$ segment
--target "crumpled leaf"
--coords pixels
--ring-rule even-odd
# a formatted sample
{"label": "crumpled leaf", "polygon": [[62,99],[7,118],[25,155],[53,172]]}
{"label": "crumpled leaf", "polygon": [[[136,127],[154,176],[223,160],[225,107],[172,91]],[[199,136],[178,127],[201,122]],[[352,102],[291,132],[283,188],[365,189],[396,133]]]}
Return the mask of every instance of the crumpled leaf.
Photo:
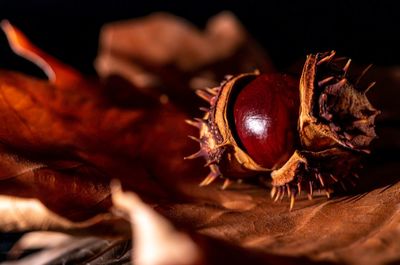
{"label": "crumpled leaf", "polygon": [[136,194],[128,192],[126,193],[122,192],[119,182],[112,185],[113,201],[115,207],[123,212],[128,216],[132,223],[132,229],[135,247],[132,258],[133,263],[144,265],[159,265],[168,264],[185,265],[198,264],[201,259],[201,250],[191,238],[187,234],[177,231],[170,223],[151,208],[142,202]]}
{"label": "crumpled leaf", "polygon": [[[175,188],[167,183],[171,175],[180,178],[186,174],[190,168],[189,164],[180,165],[183,157],[192,147],[186,143],[186,136],[192,130],[182,122],[187,116],[168,104],[154,103],[146,108],[142,107],[119,107],[109,102],[102,92],[100,83],[91,82],[78,76],[71,78],[64,78],[65,70],[62,63],[39,51],[34,58],[38,57],[52,69],[57,79],[60,74],[62,80],[75,80],[67,87],[59,87],[57,82],[40,80],[17,73],[4,71],[0,73],[0,141],[3,159],[0,170],[1,182],[0,191],[4,194],[32,198],[37,198],[55,213],[75,221],[83,221],[99,213],[107,212],[111,204],[109,186],[110,178],[120,178],[123,184],[148,198],[167,198],[168,187]],[[21,54],[38,52],[38,48],[34,47],[19,31],[6,24],[10,43],[15,41],[12,37],[25,40],[13,44],[14,50],[17,46]],[[165,182],[164,188],[158,182]],[[68,74],[75,72],[71,70]]]}
{"label": "crumpled leaf", "polygon": [[9,196],[0,195],[1,226],[1,232],[25,231],[34,230],[48,230],[67,231],[70,233],[89,234],[101,232],[103,236],[108,236],[123,235],[130,231],[127,223],[119,218],[108,213],[99,214],[93,217],[83,221],[72,221],[51,211],[47,208],[37,199],[31,199]]}
{"label": "crumpled leaf", "polygon": [[259,47],[232,13],[228,12],[223,12],[211,18],[202,32],[185,20],[166,13],[156,13],[143,18],[111,23],[103,27],[100,38],[100,50],[95,65],[100,77],[106,77],[112,75],[119,75],[128,80],[143,92],[156,98],[165,95],[175,104],[193,112],[199,103],[198,99],[194,95],[193,90],[206,87],[212,87],[218,85],[225,75],[253,71],[257,69],[264,72],[274,70],[265,52]]}
{"label": "crumpled leaf", "polygon": [[120,187],[119,183],[114,182],[112,186],[112,193],[114,206],[128,217],[132,224],[132,228],[134,247],[132,251],[132,263],[142,265],[162,265],[173,264],[178,265],[217,264],[225,263],[230,264],[299,264],[308,261],[304,258],[295,259],[278,255],[263,254],[259,251],[240,249],[235,246],[223,241],[216,240],[210,237],[179,230],[172,225],[169,221],[147,205],[141,201],[137,195],[131,192],[123,192]]}
{"label": "crumpled leaf", "polygon": [[67,88],[77,84],[82,81],[82,77],[79,72],[78,72],[72,68],[67,66],[60,62],[56,59],[48,55],[29,41],[29,39],[24,36],[19,30],[11,25],[7,20],[3,20],[0,25],[2,29],[6,34],[10,45],[13,51],[17,54],[27,59],[38,66],[48,77],[50,81],[58,87],[63,88]]}
{"label": "crumpled leaf", "polygon": [[114,181],[112,186],[114,209],[117,215],[121,215],[131,221],[133,242],[134,248],[130,251],[130,241],[124,240],[108,240],[90,237],[75,237],[61,233],[33,232],[26,234],[17,242],[9,254],[14,259],[28,251],[42,249],[40,251],[13,261],[6,262],[7,265],[28,264],[78,264],[127,264],[131,255],[133,264],[148,265],[179,264],[196,265],[203,264],[214,265],[223,263],[236,264],[309,264],[307,258],[294,258],[268,254],[248,249],[243,249],[223,241],[177,228],[148,205],[141,201],[137,195],[131,192],[123,192],[119,183]]}
{"label": "crumpled leaf", "polygon": [[[92,237],[74,237],[66,234],[51,232],[32,232],[26,234],[18,241],[9,254],[11,260],[3,263],[8,265],[31,264],[82,264],[129,264],[129,253],[125,255],[129,246],[129,242],[119,240],[109,240]],[[25,251],[36,251],[32,254],[16,260],[12,260]],[[113,256],[113,262],[105,260],[101,263],[101,258],[107,254]],[[112,251],[119,252],[114,256]]]}
{"label": "crumpled leaf", "polygon": [[[221,256],[231,264],[394,264],[400,261],[399,228],[399,200],[400,196],[397,137],[398,133],[398,105],[392,97],[389,101],[390,115],[385,115],[386,93],[392,96],[397,94],[398,71],[385,71],[378,73],[378,78],[389,81],[381,92],[377,89],[370,92],[379,94],[377,100],[385,118],[379,121],[384,125],[385,136],[376,145],[376,150],[367,162],[357,187],[347,182],[348,192],[329,199],[317,195],[313,201],[299,198],[292,211],[288,211],[289,203],[285,201],[273,203],[266,188],[250,183],[235,183],[225,191],[221,190],[218,183],[202,188],[197,187],[202,177],[207,174],[199,162],[183,162],[182,157],[195,151],[195,146],[186,139],[186,135],[195,133],[181,122],[190,115],[180,111],[181,106],[178,100],[172,100],[177,106],[165,102],[137,87],[121,88],[121,95],[126,95],[122,105],[120,99],[105,97],[111,93],[107,84],[91,83],[84,79],[79,79],[78,86],[60,88],[55,84],[8,72],[0,74],[0,89],[5,96],[0,101],[0,139],[4,170],[1,174],[0,192],[9,196],[34,197],[51,210],[45,217],[56,214],[70,220],[72,232],[80,233],[84,231],[102,236],[105,232],[98,229],[86,231],[84,226],[76,230],[75,225],[91,218],[100,218],[111,206],[109,183],[111,179],[119,179],[124,190],[132,191],[193,241],[203,254],[205,264],[222,264]],[[171,75],[181,88],[163,80],[166,87],[180,91],[185,90],[188,82]],[[116,257],[105,251],[105,255],[93,255],[94,264],[101,264],[106,259],[111,260]],[[29,226],[29,217],[21,220],[27,224],[24,229],[60,229],[59,223],[49,227]],[[138,74],[129,68],[113,72],[124,77]],[[131,63],[135,59],[128,54],[120,54],[120,60]],[[60,257],[81,257],[78,249]],[[137,97],[146,99],[147,104],[139,105]],[[164,80],[162,72],[149,71]],[[124,230],[115,233],[129,236],[130,232]],[[111,223],[109,227],[121,227],[121,223]],[[159,96],[166,92],[153,87]],[[124,211],[135,210],[127,204]],[[122,25],[122,29],[129,30],[129,25]],[[127,39],[113,38],[114,42]],[[198,106],[187,98],[187,103]],[[73,186],[80,187],[75,193]],[[122,222],[121,217],[112,216]]]}
{"label": "crumpled leaf", "polygon": [[[196,203],[179,204],[160,206],[162,213],[180,225],[193,227],[200,233],[216,237],[245,247],[259,250],[264,252],[288,256],[306,256],[315,261],[328,261],[349,264],[385,264],[399,259],[399,222],[400,214],[398,210],[400,191],[400,187],[398,183],[392,186],[388,186],[359,194],[349,195],[328,200],[322,194],[311,202],[304,198],[297,201],[293,211],[288,212],[289,202],[285,200],[280,203],[273,203],[265,189],[240,184],[232,187],[226,191],[221,191],[217,194],[218,186],[207,187],[198,192],[194,188],[190,191],[193,197],[198,198]],[[379,166],[369,173],[369,177],[392,174],[399,177],[399,170],[394,171],[396,164],[385,164],[389,169],[382,172]]]}

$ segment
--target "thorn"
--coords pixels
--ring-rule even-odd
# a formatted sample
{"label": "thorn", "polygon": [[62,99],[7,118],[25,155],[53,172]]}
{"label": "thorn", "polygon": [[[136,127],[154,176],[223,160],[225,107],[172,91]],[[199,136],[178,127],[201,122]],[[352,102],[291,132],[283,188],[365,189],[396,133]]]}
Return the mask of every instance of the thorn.
{"label": "thorn", "polygon": [[290,198],[290,211],[293,209],[295,201],[295,198],[293,194]]}
{"label": "thorn", "polygon": [[367,66],[360,75],[357,79],[355,83],[355,85],[356,87],[362,78],[373,65],[374,64],[371,64]]}
{"label": "thorn", "polygon": [[195,121],[201,124],[205,123],[205,120],[200,118],[194,118]]}
{"label": "thorn", "polygon": [[189,135],[188,138],[193,140],[199,143],[201,143],[200,139],[196,137]]}
{"label": "thorn", "polygon": [[320,86],[320,87],[326,84],[335,78],[333,76],[329,76],[331,77],[328,77],[318,82],[318,86]]}
{"label": "thorn", "polygon": [[301,192],[301,184],[299,181],[297,184],[298,192],[299,195]]}
{"label": "thorn", "polygon": [[324,187],[325,187],[324,181],[323,180],[323,176],[322,178],[321,174],[317,173],[317,176],[323,188]]}
{"label": "thorn", "polygon": [[341,180],[340,182],[339,182],[345,192],[347,192],[347,189],[345,185]]}
{"label": "thorn", "polygon": [[226,75],[225,74],[224,79],[228,81],[230,79],[234,76],[232,75]]}
{"label": "thorn", "polygon": [[198,185],[201,187],[206,186],[212,183],[218,176],[218,175],[211,173]]}
{"label": "thorn", "polygon": [[343,85],[347,82],[347,79],[346,78],[343,78],[336,84]]}
{"label": "thorn", "polygon": [[374,86],[375,86],[376,82],[371,82],[373,83],[370,83],[368,87],[364,90],[364,94],[368,93],[369,90]]}
{"label": "thorn", "polygon": [[285,195],[285,186],[282,187],[282,192],[281,192],[279,200],[282,201]]}
{"label": "thorn", "polygon": [[311,200],[312,200],[313,196],[313,192],[312,181],[309,181],[309,190],[308,199]]}
{"label": "thorn", "polygon": [[357,179],[359,179],[360,178],[358,174],[354,173],[353,172],[353,176]]}
{"label": "thorn", "polygon": [[231,183],[232,182],[228,179],[225,179],[225,180],[221,188],[223,190],[225,190]]}
{"label": "thorn", "polygon": [[205,90],[199,89],[194,92],[201,98],[208,102],[210,102],[213,97],[213,96],[208,93]]}
{"label": "thorn", "polygon": [[347,57],[341,56],[343,57],[338,57],[333,60],[336,62],[346,60],[349,58]]}
{"label": "thorn", "polygon": [[219,170],[218,166],[214,165],[210,165],[211,174],[212,173],[216,175],[221,175]]}
{"label": "thorn", "polygon": [[201,123],[199,123],[199,122],[187,119],[187,120],[184,121],[187,123],[187,124],[200,129],[201,127]]}
{"label": "thorn", "polygon": [[201,107],[198,109],[204,112],[209,112],[209,109],[204,107]]}
{"label": "thorn", "polygon": [[317,63],[318,66],[322,64],[323,63],[328,62],[335,56],[336,52],[334,51],[332,51],[331,54],[323,58],[319,61]]}
{"label": "thorn", "polygon": [[327,191],[325,191],[325,194],[329,200],[330,197],[330,193]]}
{"label": "thorn", "polygon": [[199,151],[189,156],[183,158],[186,160],[189,159],[193,159],[203,156],[203,154],[204,154],[202,150],[199,150]]}
{"label": "thorn", "polygon": [[216,161],[212,160],[210,160],[205,163],[207,164],[204,164],[204,167],[209,167],[211,165],[216,163]]}
{"label": "thorn", "polygon": [[214,96],[216,96],[218,92],[219,91],[215,88],[205,88],[206,91],[210,94]]}
{"label": "thorn", "polygon": [[279,198],[281,194],[281,189],[279,186],[278,188],[275,199],[274,200],[275,203]]}
{"label": "thorn", "polygon": [[344,137],[348,140],[351,141],[354,137],[348,133],[347,132],[343,132]]}
{"label": "thorn", "polygon": [[274,186],[273,186],[270,193],[270,194],[272,200],[276,194],[277,190],[278,189]]}
{"label": "thorn", "polygon": [[346,76],[347,73],[351,63],[351,59],[349,59],[343,69],[344,73],[343,76]]}
{"label": "thorn", "polygon": [[367,149],[361,149],[360,151],[364,152],[366,154],[371,154],[371,151]]}
{"label": "thorn", "polygon": [[290,197],[291,197],[292,194],[289,184],[286,184],[286,190],[289,198]]}
{"label": "thorn", "polygon": [[330,177],[336,182],[338,182],[338,180],[334,175],[330,174]]}

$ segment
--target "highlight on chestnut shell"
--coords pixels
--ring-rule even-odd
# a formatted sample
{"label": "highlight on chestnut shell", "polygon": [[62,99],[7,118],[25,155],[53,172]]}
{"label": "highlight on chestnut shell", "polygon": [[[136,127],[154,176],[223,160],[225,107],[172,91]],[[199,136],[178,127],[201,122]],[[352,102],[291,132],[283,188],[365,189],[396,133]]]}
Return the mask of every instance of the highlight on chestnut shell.
{"label": "highlight on chestnut shell", "polygon": [[354,184],[354,180],[358,178],[357,170],[360,166],[360,159],[369,152],[369,145],[376,136],[374,126],[375,118],[380,112],[371,105],[366,95],[374,83],[366,87],[359,87],[360,80],[367,73],[368,67],[356,78],[349,73],[351,60],[336,57],[336,52],[331,52],[308,55],[299,81],[282,74],[270,74],[248,73],[235,76],[228,76],[218,87],[199,90],[195,92],[210,104],[210,108],[202,108],[205,112],[203,118],[186,121],[199,129],[199,138],[190,137],[200,143],[200,150],[186,159],[203,157],[210,169],[210,173],[200,185],[208,185],[219,177],[224,178],[223,188],[227,187],[231,180],[253,177],[269,177],[271,187],[271,196],[274,201],[281,200],[287,195],[290,200],[290,209],[294,207],[295,198],[305,191],[311,200],[315,190],[324,191],[328,198],[335,189],[345,189],[348,184]]}
{"label": "highlight on chestnut shell", "polygon": [[296,132],[299,105],[298,84],[296,80],[288,75],[274,74],[261,74],[242,88],[233,99],[233,107],[234,129],[236,133],[238,142],[247,153],[260,165],[266,168],[273,169],[283,165],[295,150]]}

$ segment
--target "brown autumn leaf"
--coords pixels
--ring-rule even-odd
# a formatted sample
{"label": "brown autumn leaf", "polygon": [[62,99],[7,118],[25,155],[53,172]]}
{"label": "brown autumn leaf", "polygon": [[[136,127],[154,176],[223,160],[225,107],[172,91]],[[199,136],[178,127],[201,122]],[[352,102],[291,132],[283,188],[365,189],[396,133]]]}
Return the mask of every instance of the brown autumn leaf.
{"label": "brown autumn leaf", "polygon": [[[112,202],[102,207],[93,202],[102,197],[89,188],[100,182],[109,196],[108,184],[111,178],[120,178],[125,189],[132,190],[166,217],[177,227],[183,229],[195,237],[207,237],[199,246],[202,251],[216,250],[233,264],[256,264],[280,263],[295,264],[328,263],[339,264],[394,264],[400,261],[399,218],[398,208],[400,196],[398,160],[392,155],[397,146],[388,149],[390,138],[380,140],[374,155],[370,158],[363,174],[361,184],[344,195],[339,195],[329,200],[322,196],[316,196],[312,202],[300,197],[291,213],[287,201],[272,203],[265,188],[250,184],[235,184],[225,191],[219,190],[219,182],[204,188],[198,188],[199,176],[204,174],[201,165],[194,163],[183,163],[182,158],[192,147],[184,135],[191,132],[181,121],[187,117],[172,106],[156,104],[150,108],[139,107],[141,116],[137,114],[138,109],[133,106],[121,108],[104,98],[100,88],[90,90],[89,111],[81,111],[81,100],[72,100],[67,95],[80,99],[86,94],[85,84],[60,93],[62,100],[79,121],[68,127],[68,120],[53,118],[59,125],[62,131],[40,128],[38,120],[27,120],[42,141],[43,145],[29,139],[28,134],[19,133],[18,126],[11,133],[5,129],[2,141],[16,134],[18,140],[8,142],[6,155],[7,173],[0,176],[11,176],[14,171],[17,179],[21,175],[17,172],[33,171],[49,166],[55,180],[61,176],[57,162],[66,168],[88,167],[94,170],[88,174],[73,172],[74,182],[80,189],[77,195],[87,190],[87,197],[72,197],[72,209],[80,213],[78,218],[59,205],[51,207],[51,196],[58,192],[58,200],[68,206],[71,199],[69,194],[70,190],[60,193],[60,188],[49,185],[49,179],[43,179],[38,183],[35,178],[20,179],[24,186],[14,192],[13,196],[21,196],[25,189],[40,188],[27,197],[37,197],[52,210],[75,220],[87,218],[87,208],[106,211]],[[34,90],[34,86],[50,87],[57,91],[56,86],[24,77],[24,82],[15,83],[9,95],[32,84],[32,89],[22,90],[35,100],[46,97],[45,89]],[[64,107],[50,109],[48,101],[42,100],[43,112],[48,114],[50,120],[57,111],[63,112]],[[395,116],[391,116],[386,129],[394,135],[398,134]],[[398,80],[398,74],[386,71],[378,75],[383,79]],[[134,113],[144,119],[124,119],[126,113]],[[47,189],[51,191],[46,198],[40,198],[39,194]],[[208,257],[203,264],[214,264],[212,257]],[[16,122],[17,118],[4,117],[6,122]],[[117,112],[109,118],[104,120],[110,110]],[[71,176],[66,176],[59,184],[71,180]],[[16,108],[22,113],[29,116],[30,112]],[[393,111],[398,111],[398,107],[391,103]],[[381,102],[385,104],[385,97],[380,94]],[[78,204],[86,201],[90,207]],[[390,89],[389,84],[381,94]],[[43,228],[55,229],[57,225]],[[9,187],[18,187],[14,182]],[[287,257],[278,261],[277,257]],[[15,74],[12,80],[18,80]]]}
{"label": "brown autumn leaf", "polygon": [[224,263],[233,264],[296,264],[310,262],[305,258],[295,258],[268,254],[255,250],[245,249],[241,249],[234,245],[223,241],[216,240],[210,237],[186,231],[182,229],[178,229],[165,218],[140,200],[138,196],[131,192],[123,192],[119,184],[114,182],[112,185],[112,194],[114,206],[128,217],[132,225],[132,236],[134,244],[134,248],[132,251],[132,263],[144,265],[166,265],[170,264],[181,265],[220,264]]}
{"label": "brown autumn leaf", "polygon": [[[120,178],[124,185],[140,193],[149,200],[153,198],[167,198],[169,185],[170,175],[180,178],[188,172],[190,164],[182,164],[182,157],[189,152],[192,147],[187,145],[186,136],[193,131],[182,121],[188,117],[169,104],[153,103],[145,107],[119,107],[114,105],[102,94],[101,83],[87,81],[73,70],[47,55],[34,46],[16,29],[6,22],[2,25],[12,46],[19,54],[30,54],[35,63],[53,73],[49,81],[40,80],[17,73],[4,71],[0,75],[1,96],[0,107],[1,111],[0,118],[1,124],[0,137],[3,157],[1,166],[1,194],[38,199],[54,212],[75,221],[82,221],[99,213],[107,212],[111,204],[110,198],[109,183],[112,178]],[[24,228],[29,230],[29,225]]]}
{"label": "brown autumn leaf", "polygon": [[212,87],[218,85],[225,75],[253,71],[257,69],[263,72],[272,71],[273,67],[266,54],[250,36],[235,16],[229,12],[223,12],[211,18],[202,32],[186,21],[167,13],[155,13],[143,18],[111,23],[104,26],[101,32],[99,47],[99,53],[95,63],[96,68],[100,76],[104,78],[112,75],[119,75],[129,81],[146,94],[157,98],[165,93],[174,104],[192,112],[196,110],[199,101],[192,90],[207,87]]}
{"label": "brown autumn leaf", "polygon": [[[117,207],[130,216],[134,230],[134,251],[140,251],[135,255],[145,255],[144,259],[154,263],[139,262],[133,264],[181,264],[177,262],[167,263],[174,257],[173,253],[165,253],[167,258],[160,260],[163,256],[146,256],[146,249],[151,248],[153,254],[167,242],[179,241],[175,246],[179,249],[180,245],[189,243],[202,258],[200,263],[190,262],[184,264],[220,264],[225,261],[231,264],[247,264],[251,259],[251,264],[372,264],[384,264],[398,260],[398,229],[399,221],[398,210],[393,200],[399,198],[399,185],[379,189],[357,196],[346,196],[328,201],[323,197],[317,197],[314,201],[300,200],[293,212],[287,212],[287,202],[275,204],[270,201],[263,189],[249,185],[236,185],[230,190],[224,191],[225,196],[215,199],[216,187],[208,187],[201,193],[192,193],[198,202],[166,204],[156,208],[173,221],[177,227],[190,228],[190,232],[184,232],[184,239],[180,240],[182,231],[174,232],[174,228],[148,206],[138,200],[137,196],[116,190],[114,200]],[[77,251],[62,256],[63,260],[72,260],[79,255]],[[230,204],[245,204],[250,208],[246,210],[237,208],[233,209]],[[79,246],[90,249],[95,246],[94,242]],[[46,251],[50,254],[61,249],[57,246]],[[81,262],[91,258],[80,254]],[[66,245],[67,250],[74,246]],[[55,260],[62,260],[58,255]],[[192,231],[198,231],[200,235]],[[121,252],[119,256],[124,256]]]}
{"label": "brown autumn leaf", "polygon": [[37,264],[129,264],[130,258],[133,264],[150,265],[199,265],[204,264],[213,265],[225,263],[234,264],[306,264],[310,262],[307,258],[301,258],[287,257],[278,255],[266,254],[256,250],[244,249],[229,243],[182,229],[177,228],[168,220],[142,201],[137,195],[131,192],[123,192],[119,183],[114,182],[112,186],[112,194],[114,207],[114,212],[130,221],[132,226],[133,250],[129,250],[131,244],[126,240],[113,240],[90,237],[79,238],[64,234],[51,232],[33,232],[25,234],[14,246],[8,255],[13,259],[17,258],[26,251],[41,249],[43,250],[16,260],[10,260],[4,265]]}

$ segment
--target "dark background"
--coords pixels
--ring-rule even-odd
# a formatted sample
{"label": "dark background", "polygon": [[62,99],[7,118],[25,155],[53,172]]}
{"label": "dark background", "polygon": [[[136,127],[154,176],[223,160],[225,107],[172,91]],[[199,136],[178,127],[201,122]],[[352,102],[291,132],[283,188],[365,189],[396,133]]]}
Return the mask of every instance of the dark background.
{"label": "dark background", "polygon": [[[166,11],[184,17],[202,29],[209,17],[223,10],[230,10],[236,14],[248,30],[268,51],[276,65],[282,68],[311,52],[335,49],[339,54],[352,57],[354,61],[361,63],[373,63],[377,65],[398,65],[400,61],[400,43],[398,39],[400,31],[399,10],[394,1],[291,1],[234,1],[230,0],[222,1],[156,1],[152,0],[140,1],[117,0],[79,1],[31,0],[27,1],[15,0],[0,0],[0,19],[6,18],[18,27],[40,47],[49,53],[72,65],[87,74],[95,74],[92,64],[96,54],[99,30],[104,23],[147,15],[156,11]],[[0,33],[0,68],[29,70],[29,64],[11,54],[4,36]]]}

